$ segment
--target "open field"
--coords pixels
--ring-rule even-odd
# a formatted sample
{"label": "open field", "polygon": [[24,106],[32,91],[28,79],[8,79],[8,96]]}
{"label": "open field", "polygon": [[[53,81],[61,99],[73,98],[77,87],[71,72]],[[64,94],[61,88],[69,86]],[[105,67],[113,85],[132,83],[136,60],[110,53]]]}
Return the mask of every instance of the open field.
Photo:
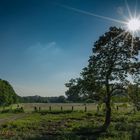
{"label": "open field", "polygon": [[93,103],[86,104],[82,103],[23,103],[19,105],[21,106],[25,109],[24,110],[28,112],[29,111],[33,111],[34,109],[34,107],[41,108],[41,110],[49,110],[50,106],[52,111],[61,110],[61,106],[63,110],[72,110],[72,106],[73,108],[73,110],[79,111],[83,111],[85,110],[85,106],[86,106],[88,111],[95,111],[97,107],[97,104]]}
{"label": "open field", "polygon": [[[10,109],[10,108],[14,109],[18,107],[16,106],[23,107],[24,111],[26,112],[30,112],[34,111],[34,107],[37,107],[37,109],[46,110],[50,110],[50,106],[51,108],[51,110],[54,111],[68,110],[72,110],[73,107],[73,111],[85,111],[85,106],[87,111],[97,111],[97,108],[98,104],[94,103],[22,103],[20,104],[15,104],[9,107],[5,107],[5,109]],[[121,112],[127,111],[131,111],[133,110],[133,106],[128,103],[117,103],[113,105],[113,109],[116,109],[117,105],[119,108],[118,112],[119,110],[119,112],[123,111]],[[101,111],[104,107],[103,103],[101,106],[100,104],[100,109]],[[3,107],[1,107],[0,110],[1,112],[3,109]]]}
{"label": "open field", "polygon": [[[112,121],[111,125],[106,133],[96,134],[94,131],[103,124],[104,120],[104,111],[100,110],[97,113],[97,104],[87,104],[87,112],[84,111],[85,104],[21,104],[18,106],[22,106],[26,112],[22,113],[17,112],[15,113],[9,112],[0,114],[0,140],[4,140],[8,139],[13,140],[23,140],[21,139],[30,140],[68,140],[95,140],[93,139],[102,140],[138,140],[140,137],[140,112],[135,112],[131,111],[131,107],[120,104],[119,110],[113,109],[112,117]],[[40,111],[34,111],[34,106],[41,107]],[[74,106],[75,110],[71,111],[71,106]],[[49,111],[49,106],[52,106],[52,111]],[[65,110],[59,110],[62,105]],[[13,105],[13,109],[17,106]]]}

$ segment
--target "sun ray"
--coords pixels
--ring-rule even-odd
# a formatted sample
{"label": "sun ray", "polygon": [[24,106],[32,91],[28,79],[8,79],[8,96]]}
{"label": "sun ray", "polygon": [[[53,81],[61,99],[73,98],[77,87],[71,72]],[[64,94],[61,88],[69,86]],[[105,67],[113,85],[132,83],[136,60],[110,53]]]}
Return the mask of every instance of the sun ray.
{"label": "sun ray", "polygon": [[137,15],[137,0],[136,0],[135,7],[134,15],[132,17],[132,14],[128,4],[127,0],[125,0],[125,2],[129,16],[129,17],[126,18],[126,16],[124,20],[120,20],[109,17],[104,16],[100,15],[90,12],[75,8],[65,5],[57,3],[54,3],[57,5],[67,9],[70,10],[83,14],[90,16],[96,17],[102,19],[114,22],[121,23],[121,26],[123,26],[122,28],[126,30],[114,38],[109,42],[111,42],[115,40],[119,37],[126,33],[126,35],[124,39],[124,41],[126,40],[130,32],[131,32],[132,36],[131,49],[130,47],[131,51],[131,53],[132,55],[133,47],[134,40],[133,40],[135,36],[136,35],[140,36],[139,32],[140,30],[140,24],[139,26],[140,20],[140,15]]}
{"label": "sun ray", "polygon": [[134,39],[132,34],[132,38],[131,47],[131,56],[133,52],[134,43]]}
{"label": "sun ray", "polygon": [[127,0],[125,0],[126,7],[129,15],[131,19],[132,17],[133,19],[133,17],[130,10]]}
{"label": "sun ray", "polygon": [[126,31],[124,31],[118,35],[111,40],[111,42],[115,41],[116,39],[126,33]]}
{"label": "sun ray", "polygon": [[129,32],[125,31],[127,32],[125,37],[124,40],[124,42],[127,38],[129,34]]}
{"label": "sun ray", "polygon": [[76,12],[84,14],[91,16],[97,17],[103,19],[115,22],[123,24],[127,24],[126,23],[125,21],[118,20],[113,18],[100,15],[95,14],[90,12],[79,9],[71,7],[66,5],[55,3],[56,4],[62,7]]}
{"label": "sun ray", "polygon": [[137,0],[136,0],[135,4],[134,15],[135,19],[137,16]]}

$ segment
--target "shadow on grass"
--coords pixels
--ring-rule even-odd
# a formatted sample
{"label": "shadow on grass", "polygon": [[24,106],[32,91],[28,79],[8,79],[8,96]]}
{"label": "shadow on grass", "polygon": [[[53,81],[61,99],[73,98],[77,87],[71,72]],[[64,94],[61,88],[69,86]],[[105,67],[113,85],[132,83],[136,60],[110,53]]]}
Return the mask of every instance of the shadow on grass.
{"label": "shadow on grass", "polygon": [[53,134],[52,132],[52,134],[48,133],[44,134],[44,136],[39,136],[32,138],[28,138],[28,140],[97,140],[100,136],[102,132],[101,132],[99,128],[97,129],[90,128],[84,127],[80,127],[82,128],[75,129],[71,132],[58,133],[57,135],[57,133]]}
{"label": "shadow on grass", "polygon": [[54,135],[44,136],[40,137],[28,138],[28,140],[97,140],[97,138],[99,138],[94,135],[80,135],[72,134],[69,134],[65,135]]}

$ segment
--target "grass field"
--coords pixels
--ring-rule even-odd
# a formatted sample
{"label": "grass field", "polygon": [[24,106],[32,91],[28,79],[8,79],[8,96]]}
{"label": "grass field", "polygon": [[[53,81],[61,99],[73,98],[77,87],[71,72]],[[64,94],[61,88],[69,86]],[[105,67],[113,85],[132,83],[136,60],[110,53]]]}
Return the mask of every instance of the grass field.
{"label": "grass field", "polygon": [[24,104],[20,104],[20,106],[23,106],[25,111],[33,111],[35,106],[38,108],[40,107],[42,110],[49,110],[50,105],[51,107],[52,112],[54,109],[54,111],[59,110],[61,110],[61,106],[63,110],[72,110],[72,106],[74,111],[75,110],[80,111],[80,110],[83,111],[85,110],[85,105],[87,108],[87,110],[92,111],[96,110],[97,106],[95,103],[83,104],[85,103],[22,103]]}
{"label": "grass field", "polygon": [[[140,140],[140,112],[133,112],[132,107],[128,105],[119,104],[119,110],[113,109],[112,116],[112,122],[110,126],[108,131],[99,135],[94,133],[95,129],[102,125],[104,121],[104,112],[102,109],[97,112],[97,104],[87,104],[87,110],[85,113],[85,104],[20,104],[19,107],[23,107],[25,111],[21,113],[17,112],[18,113],[9,112],[0,114],[0,140],[4,140],[8,139],[13,140],[23,140],[21,139],[30,140],[59,140],[95,140],[93,139],[102,140]],[[37,108],[41,107],[41,110],[35,112],[34,109],[35,105]],[[50,112],[48,107],[51,106],[52,110]],[[13,109],[18,105],[13,105],[12,107]],[[74,106],[74,110],[72,112],[72,106]],[[64,108],[61,111],[61,105]]]}

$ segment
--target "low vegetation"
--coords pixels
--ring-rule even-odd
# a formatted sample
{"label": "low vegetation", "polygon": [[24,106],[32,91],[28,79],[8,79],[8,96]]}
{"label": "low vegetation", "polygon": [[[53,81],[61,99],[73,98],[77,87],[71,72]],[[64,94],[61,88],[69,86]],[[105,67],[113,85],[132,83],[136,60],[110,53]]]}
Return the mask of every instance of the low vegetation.
{"label": "low vegetation", "polygon": [[[111,119],[111,124],[109,128],[106,132],[100,134],[97,130],[104,122],[104,117],[105,113],[103,109],[97,110],[96,106],[92,104],[94,110],[83,110],[82,105],[81,103],[81,109],[77,110],[50,110],[38,110],[36,111],[32,106],[32,111],[29,111],[28,108],[25,108],[24,113],[20,111],[15,112],[15,108],[12,109],[13,111],[5,113],[1,113],[0,118],[0,138],[4,140],[7,139],[15,140],[16,139],[27,139],[36,140],[40,139],[40,140],[44,139],[69,140],[81,140],[79,139],[92,140],[96,139],[99,140],[130,140],[132,139],[137,140],[140,136],[140,112],[135,112],[133,111],[133,107],[129,105],[128,106],[120,105],[119,104],[119,109],[116,108],[117,104],[113,110],[112,116]],[[4,123],[4,118],[8,118],[7,119]],[[53,108],[56,105],[52,104]],[[19,104],[19,106],[19,111],[21,108]],[[38,104],[40,107],[41,105]]]}

